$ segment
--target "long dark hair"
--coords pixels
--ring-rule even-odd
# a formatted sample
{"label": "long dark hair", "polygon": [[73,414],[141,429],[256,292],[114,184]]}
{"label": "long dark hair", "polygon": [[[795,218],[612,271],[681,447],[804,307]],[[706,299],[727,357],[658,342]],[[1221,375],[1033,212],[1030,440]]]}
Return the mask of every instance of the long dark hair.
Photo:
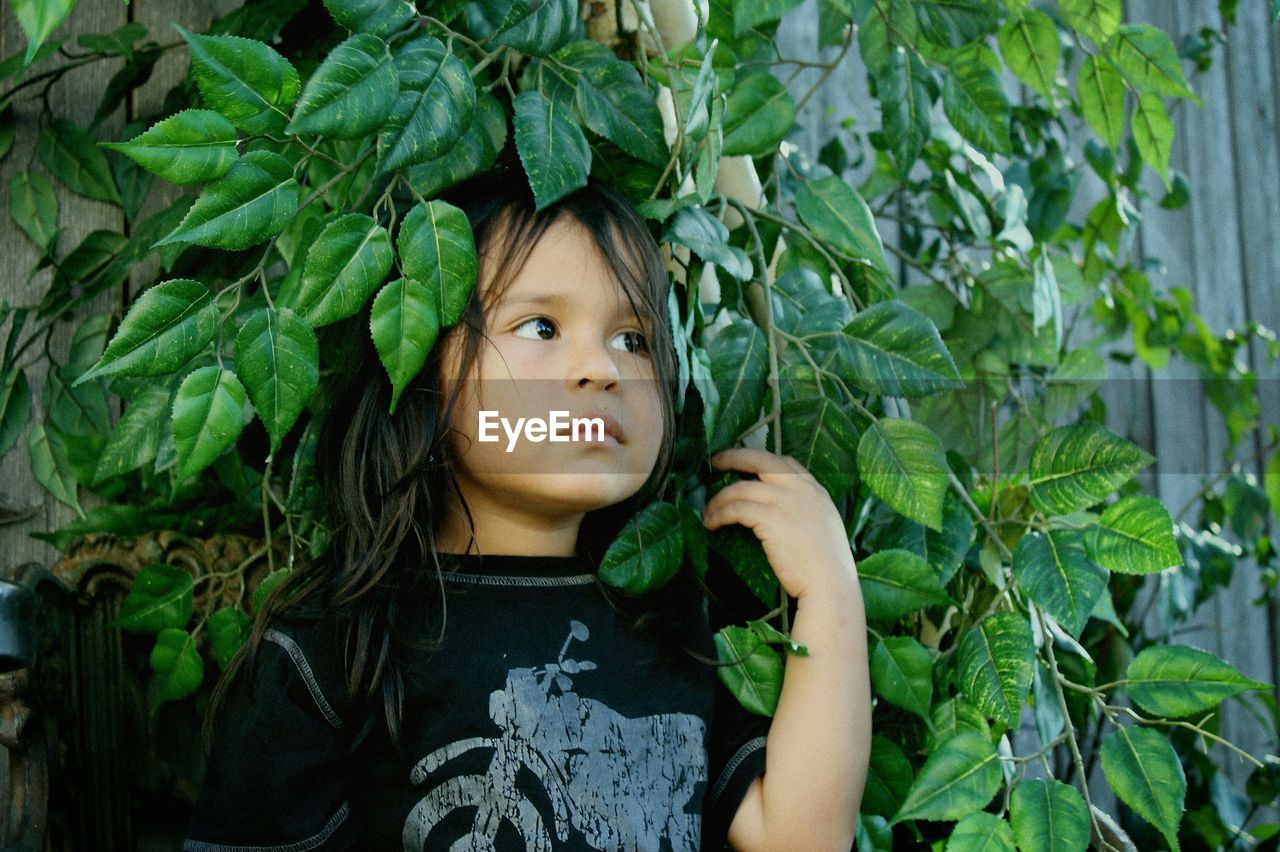
{"label": "long dark hair", "polygon": [[[239,669],[247,664],[250,681],[262,634],[276,618],[328,620],[342,638],[348,700],[367,714],[380,706],[391,740],[398,748],[408,660],[417,664],[443,644],[445,617],[443,570],[435,545],[452,490],[470,521],[471,516],[453,473],[455,463],[445,433],[460,393],[462,379],[477,356],[485,329],[484,315],[500,298],[548,227],[566,215],[587,228],[645,328],[662,406],[663,435],[658,460],[642,488],[628,500],[586,514],[579,529],[578,552],[596,566],[627,520],[650,501],[663,498],[674,451],[676,371],[668,308],[670,278],[653,229],[622,193],[596,180],[538,212],[523,169],[506,153],[494,166],[448,189],[440,197],[463,210],[471,226],[480,260],[479,281],[492,279],[482,306],[477,284],[458,324],[442,331],[423,369],[400,397],[395,414],[389,413],[392,388],[369,335],[369,309],[321,329],[322,352],[346,342],[350,351],[337,364],[317,438],[315,465],[323,522],[330,534],[323,555],[296,570],[264,601],[247,640],[215,687],[205,719],[205,746],[212,742],[214,711]],[[630,596],[595,579],[604,597],[637,628],[655,631],[679,618],[672,613],[671,595],[689,588],[684,577],[657,596]],[[461,334],[461,366],[446,398],[440,377],[440,355],[449,336]],[[403,607],[408,592],[415,592],[412,630]],[[676,628],[659,632],[666,642],[684,633]],[[422,624],[440,621],[434,639]]]}

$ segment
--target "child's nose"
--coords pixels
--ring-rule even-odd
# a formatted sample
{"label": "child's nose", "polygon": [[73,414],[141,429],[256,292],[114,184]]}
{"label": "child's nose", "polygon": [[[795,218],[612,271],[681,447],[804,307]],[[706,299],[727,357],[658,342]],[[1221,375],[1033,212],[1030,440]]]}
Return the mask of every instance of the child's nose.
{"label": "child's nose", "polygon": [[605,342],[594,341],[583,343],[575,349],[574,359],[571,375],[580,387],[588,381],[592,381],[612,390],[621,377],[616,358]]}

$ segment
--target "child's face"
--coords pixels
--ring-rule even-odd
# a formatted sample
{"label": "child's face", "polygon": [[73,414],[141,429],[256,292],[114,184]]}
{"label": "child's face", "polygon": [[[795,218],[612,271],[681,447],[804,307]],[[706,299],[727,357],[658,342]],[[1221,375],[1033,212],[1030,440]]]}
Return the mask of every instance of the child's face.
{"label": "child's face", "polygon": [[[643,327],[587,229],[568,217],[550,226],[495,306],[488,297],[487,285],[494,273],[482,260],[480,295],[486,308],[486,335],[455,407],[450,440],[459,461],[458,482],[473,512],[503,515],[517,525],[576,522],[582,513],[621,502],[638,491],[653,470],[660,448],[662,423],[658,382]],[[562,420],[608,415],[621,426],[621,442],[532,441],[522,426],[514,442],[500,418],[514,431],[521,417],[528,422],[544,421],[553,430],[552,411],[569,412]],[[457,374],[458,335],[452,335],[443,354],[442,377],[447,388]],[[481,411],[490,411],[488,435],[497,435],[497,442],[481,442]]]}

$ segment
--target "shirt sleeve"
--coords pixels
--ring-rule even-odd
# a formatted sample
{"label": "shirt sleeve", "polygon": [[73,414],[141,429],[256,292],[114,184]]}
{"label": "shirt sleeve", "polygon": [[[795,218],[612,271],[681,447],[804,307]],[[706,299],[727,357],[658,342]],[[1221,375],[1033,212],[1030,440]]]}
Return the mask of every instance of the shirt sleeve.
{"label": "shirt sleeve", "polygon": [[357,848],[357,837],[342,778],[348,720],[344,720],[335,675],[314,630],[279,623],[264,632],[250,686],[245,667],[238,670],[218,710],[205,773],[182,848],[184,852],[293,852],[300,849],[330,852]]}
{"label": "shirt sleeve", "polygon": [[[766,768],[766,739],[773,719],[745,709],[716,673],[713,715],[708,734],[708,784],[703,811],[702,849],[716,852],[728,849],[728,830],[751,784]],[[712,553],[706,582],[713,596],[708,603],[709,622],[713,634],[726,625],[745,625],[748,620],[762,616],[768,611],[727,563]],[[795,601],[791,601],[791,615],[795,610]]]}

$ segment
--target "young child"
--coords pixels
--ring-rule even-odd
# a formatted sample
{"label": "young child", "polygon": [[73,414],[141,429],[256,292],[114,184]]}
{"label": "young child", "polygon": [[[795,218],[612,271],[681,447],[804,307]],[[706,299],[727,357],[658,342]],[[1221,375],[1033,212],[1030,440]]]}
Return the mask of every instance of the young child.
{"label": "young child", "polygon": [[[600,581],[595,567],[627,518],[662,494],[674,452],[675,367],[667,310],[668,272],[648,225],[620,194],[595,182],[536,214],[523,171],[508,158],[443,195],[467,214],[480,256],[478,280],[460,322],[442,331],[423,370],[389,415],[391,387],[368,336],[368,312],[321,331],[355,346],[318,437],[316,468],[329,540],[324,554],[289,577],[258,613],[250,639],[219,681],[206,716],[207,770],[183,848],[189,852],[239,850],[632,849],[848,850],[852,845],[871,739],[863,604],[843,523],[827,492],[793,459],[751,449],[727,450],[711,460],[718,469],[754,474],[719,491],[703,512],[708,530],[740,523],[756,534],[792,603],[792,635],[810,654],[790,657],[773,719],[746,711],[716,676],[714,629],[762,614],[730,567],[713,558],[705,591],[689,566],[653,593],[631,596]],[[604,440],[537,441],[482,427],[482,414],[552,421],[555,410],[606,421]]]}

